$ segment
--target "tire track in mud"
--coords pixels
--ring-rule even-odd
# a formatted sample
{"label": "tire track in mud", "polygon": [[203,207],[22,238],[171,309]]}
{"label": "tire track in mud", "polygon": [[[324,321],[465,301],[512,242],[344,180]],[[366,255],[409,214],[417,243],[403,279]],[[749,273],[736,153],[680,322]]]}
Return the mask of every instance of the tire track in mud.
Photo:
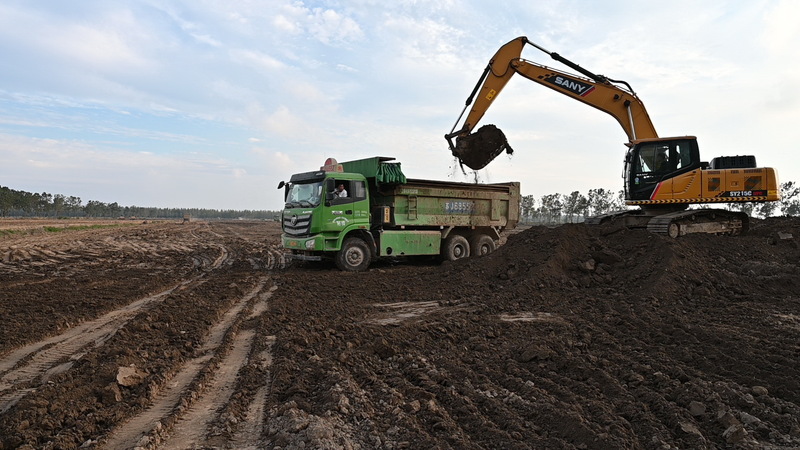
{"label": "tire track in mud", "polygon": [[[235,317],[234,324],[222,333],[222,343],[202,359],[202,348],[211,327],[262,280],[269,280],[281,266],[282,255],[271,251],[276,247],[273,227],[243,225],[220,230],[209,226],[178,227],[168,224],[164,227],[131,230],[125,237],[82,236],[85,245],[77,246],[73,232],[52,239],[45,252],[34,252],[30,258],[14,262],[12,267],[0,263],[0,272],[26,271],[26,278],[9,278],[18,291],[2,286],[12,299],[29,284],[38,288],[23,296],[45,314],[55,312],[63,325],[37,328],[45,331],[26,339],[18,338],[30,313],[17,315],[9,339],[0,360],[0,447],[11,448],[21,445],[73,448],[82,444],[100,448],[113,431],[152,402],[171,385],[181,384],[177,374],[191,361],[199,370],[187,372],[186,390],[179,397],[176,415],[171,408],[148,433],[151,449],[158,442],[197,442],[210,448],[221,442],[229,448],[263,448],[264,412],[270,389],[266,376],[272,357],[269,336],[251,331],[265,319],[269,282]],[[132,360],[150,378],[134,386],[120,380],[117,369],[129,366]],[[32,249],[35,239],[20,239],[6,243]],[[182,314],[182,308],[192,308],[194,300],[204,307]],[[187,440],[181,429],[184,423],[192,432]],[[53,283],[53,291],[40,287],[39,283]],[[212,404],[192,413],[193,405]],[[32,268],[38,264],[46,264],[41,270]],[[140,283],[137,292],[129,289]],[[15,340],[26,347],[13,346]],[[98,305],[103,311],[90,311]],[[62,295],[69,303],[61,304]]]}
{"label": "tire track in mud", "polygon": [[280,269],[285,269],[289,266],[290,262],[282,248],[278,246],[270,246],[267,255],[267,262],[266,266],[267,270]]}
{"label": "tire track in mud", "polygon": [[139,312],[145,306],[161,300],[184,284],[181,284],[151,296],[140,299],[123,308],[111,312],[97,319],[74,327],[61,334],[21,348],[11,353],[0,362],[0,413],[5,412],[26,394],[35,390],[37,386],[45,383],[50,376],[67,370],[92,347],[99,347]]}
{"label": "tire track in mud", "polygon": [[[264,377],[264,385],[260,387],[248,408],[244,422],[239,426],[230,443],[232,448],[244,450],[255,450],[263,447],[261,436],[264,429],[264,421],[267,397],[270,391],[270,377]],[[272,347],[275,342],[275,336],[269,336],[267,339],[267,348],[256,357],[256,362],[264,369],[269,370],[272,364]]]}
{"label": "tire track in mud", "polygon": [[194,446],[204,440],[208,426],[214,418],[213,413],[225,404],[234,391],[236,377],[240,369],[245,363],[249,354],[255,334],[255,330],[245,330],[238,333],[234,339],[233,348],[223,360],[213,378],[207,387],[206,394],[198,399],[181,418],[177,421],[168,438],[160,448],[171,450],[180,450],[190,446]]}
{"label": "tire track in mud", "polygon": [[[90,350],[100,347],[143,309],[159,302],[178,289],[189,289],[204,282],[203,275],[197,275],[156,294],[141,298],[119,309],[110,312],[96,319],[71,328],[63,333],[23,347],[12,352],[0,361],[0,413],[5,412],[26,395],[34,391],[54,375],[66,371]],[[210,271],[220,268],[230,259],[229,251],[223,246],[216,246],[221,253],[214,261],[207,264]]]}
{"label": "tire track in mud", "polygon": [[[272,360],[268,349],[254,357],[250,355],[256,333],[253,329],[235,330],[238,324],[264,313],[267,309],[267,301],[277,286],[264,290],[270,278],[266,277],[260,281],[252,291],[238,300],[214,326],[195,358],[187,362],[159,394],[148,409],[114,429],[100,447],[109,449],[141,447],[167,449],[204,448],[209,441],[207,434],[209,425],[218,418],[220,409],[226,405],[235,391],[239,372],[251,358],[268,367]],[[258,448],[268,387],[264,386],[258,392],[248,411],[246,421],[240,425],[239,431],[234,437],[236,443],[235,448]],[[225,348],[226,335],[234,334],[230,348]],[[243,314],[249,305],[252,311],[246,319]]]}
{"label": "tire track in mud", "polygon": [[66,263],[75,263],[95,266],[112,252],[122,255],[148,255],[154,259],[160,259],[166,254],[187,254],[195,248],[197,243],[202,243],[206,239],[201,239],[198,233],[209,232],[208,224],[199,224],[189,228],[151,228],[147,225],[143,228],[136,228],[130,233],[119,233],[127,230],[120,228],[113,228],[102,230],[78,231],[67,231],[65,236],[60,234],[24,236],[6,245],[0,245],[0,270],[15,274],[26,274],[32,269],[41,269],[49,267],[60,266]]}
{"label": "tire track in mud", "polygon": [[[282,270],[290,267],[290,260],[287,256],[286,250],[279,244],[267,244],[266,255],[262,256],[261,260],[258,258],[250,257],[249,260],[252,266],[257,269],[264,268],[267,270]],[[228,234],[247,242],[259,241],[261,237],[255,238],[252,236],[248,236],[239,231],[235,227],[223,225],[219,228]],[[223,235],[211,230],[206,231],[222,239]]]}

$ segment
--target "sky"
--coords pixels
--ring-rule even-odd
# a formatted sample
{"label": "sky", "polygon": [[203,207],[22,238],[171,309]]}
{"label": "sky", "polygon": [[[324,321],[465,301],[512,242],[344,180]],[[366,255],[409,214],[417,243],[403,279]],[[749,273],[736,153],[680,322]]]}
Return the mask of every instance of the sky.
{"label": "sky", "polygon": [[[289,1],[279,0],[4,0],[0,5],[0,186],[31,192],[59,194],[127,206],[253,210],[281,210],[284,201],[278,183],[295,173],[317,170],[329,156],[342,161],[378,156],[397,157],[407,177],[468,182],[521,182],[523,195],[540,196],[599,188],[621,190],[625,133],[612,117],[518,76],[509,82],[478,125],[495,124],[503,130],[516,153],[502,156],[477,173],[462,173],[443,136],[453,128],[467,98],[494,52],[519,35],[594,72],[629,83],[644,103],[660,136],[697,135],[703,161],[719,156],[755,155],[759,166],[777,168],[780,180],[800,182],[800,30],[800,3],[792,0],[552,1],[416,0]],[[573,71],[528,45],[521,57],[568,72]]]}

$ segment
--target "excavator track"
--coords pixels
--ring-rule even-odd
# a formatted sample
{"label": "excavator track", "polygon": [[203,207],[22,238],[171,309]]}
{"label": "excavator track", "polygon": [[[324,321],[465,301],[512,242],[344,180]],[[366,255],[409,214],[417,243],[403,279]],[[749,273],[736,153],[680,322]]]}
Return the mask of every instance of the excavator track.
{"label": "excavator track", "polygon": [[715,209],[699,209],[695,210],[683,210],[657,213],[653,211],[634,210],[614,212],[587,218],[585,222],[588,225],[606,225],[614,223],[621,227],[634,228],[645,228],[652,233],[670,236],[676,238],[689,234],[699,233],[729,235],[737,235],[748,231],[749,225],[749,217],[746,213]]}
{"label": "excavator track", "polygon": [[737,235],[746,232],[749,227],[749,217],[746,213],[714,209],[701,209],[697,210],[688,210],[659,215],[651,218],[647,224],[647,230],[657,234],[664,234],[674,238],[695,233]]}
{"label": "excavator track", "polygon": [[640,210],[624,210],[622,211],[614,211],[604,214],[587,217],[584,222],[586,225],[596,225],[607,224],[613,222],[617,222],[621,225],[633,228],[639,228],[646,224],[646,217],[642,223],[642,219],[644,216],[644,211]]}

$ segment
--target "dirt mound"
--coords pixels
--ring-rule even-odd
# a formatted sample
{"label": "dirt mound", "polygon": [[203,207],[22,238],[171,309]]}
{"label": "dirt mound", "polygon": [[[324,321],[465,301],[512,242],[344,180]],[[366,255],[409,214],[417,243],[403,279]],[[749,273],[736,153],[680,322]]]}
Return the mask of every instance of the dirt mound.
{"label": "dirt mound", "polygon": [[[637,230],[617,230],[571,225],[554,228],[535,227],[509,238],[506,245],[486,258],[446,264],[440,268],[386,268],[359,275],[297,271],[287,274],[279,291],[289,295],[274,309],[285,329],[275,329],[280,370],[274,377],[273,396],[280,406],[270,410],[270,420],[293,424],[300,431],[273,430],[271,442],[282,447],[309,443],[312,447],[460,448],[701,448],[729,446],[791,448],[800,445],[798,325],[798,257],[796,220],[760,222],[750,235],[737,237],[691,236],[676,240]],[[312,422],[328,431],[321,436],[302,430]]]}
{"label": "dirt mound", "polygon": [[285,270],[275,245],[278,229],[274,223],[147,224],[131,228],[0,239],[0,303],[5,321],[0,329],[0,449],[11,448],[377,448],[578,448],[800,448],[800,221],[792,218],[755,221],[749,234],[740,236],[686,236],[676,240],[643,231],[579,225],[531,228],[513,235],[494,253],[478,259],[441,263],[410,261],[384,261],[365,273],[339,273],[331,264],[299,265]]}
{"label": "dirt mound", "polygon": [[736,237],[689,235],[677,240],[639,230],[568,225],[556,228],[536,227],[510,237],[506,245],[489,258],[469,261],[460,270],[465,270],[467,279],[477,276],[485,283],[489,283],[500,289],[513,289],[520,293],[546,288],[563,290],[582,289],[600,289],[611,295],[684,299],[697,297],[740,296],[750,292],[783,296],[788,291],[797,292],[800,285],[796,276],[797,240],[800,236],[797,220],[771,219],[757,222],[749,235]]}

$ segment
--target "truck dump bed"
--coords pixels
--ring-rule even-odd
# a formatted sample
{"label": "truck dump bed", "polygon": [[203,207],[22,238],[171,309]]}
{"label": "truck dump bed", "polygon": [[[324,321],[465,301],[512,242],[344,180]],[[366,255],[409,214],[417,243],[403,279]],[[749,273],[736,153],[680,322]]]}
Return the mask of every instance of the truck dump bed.
{"label": "truck dump bed", "polygon": [[520,186],[518,182],[491,184],[475,184],[413,179],[408,179],[405,184],[381,185],[376,193],[375,200],[376,205],[391,207],[394,226],[458,226],[514,228],[519,220]]}
{"label": "truck dump bed", "polygon": [[520,184],[516,182],[489,184],[480,184],[414,179],[407,179],[401,169],[400,164],[391,157],[374,157],[341,163],[345,172],[360,173],[368,179],[372,208],[391,208],[391,225],[401,227],[477,227],[514,228],[519,220]]}

